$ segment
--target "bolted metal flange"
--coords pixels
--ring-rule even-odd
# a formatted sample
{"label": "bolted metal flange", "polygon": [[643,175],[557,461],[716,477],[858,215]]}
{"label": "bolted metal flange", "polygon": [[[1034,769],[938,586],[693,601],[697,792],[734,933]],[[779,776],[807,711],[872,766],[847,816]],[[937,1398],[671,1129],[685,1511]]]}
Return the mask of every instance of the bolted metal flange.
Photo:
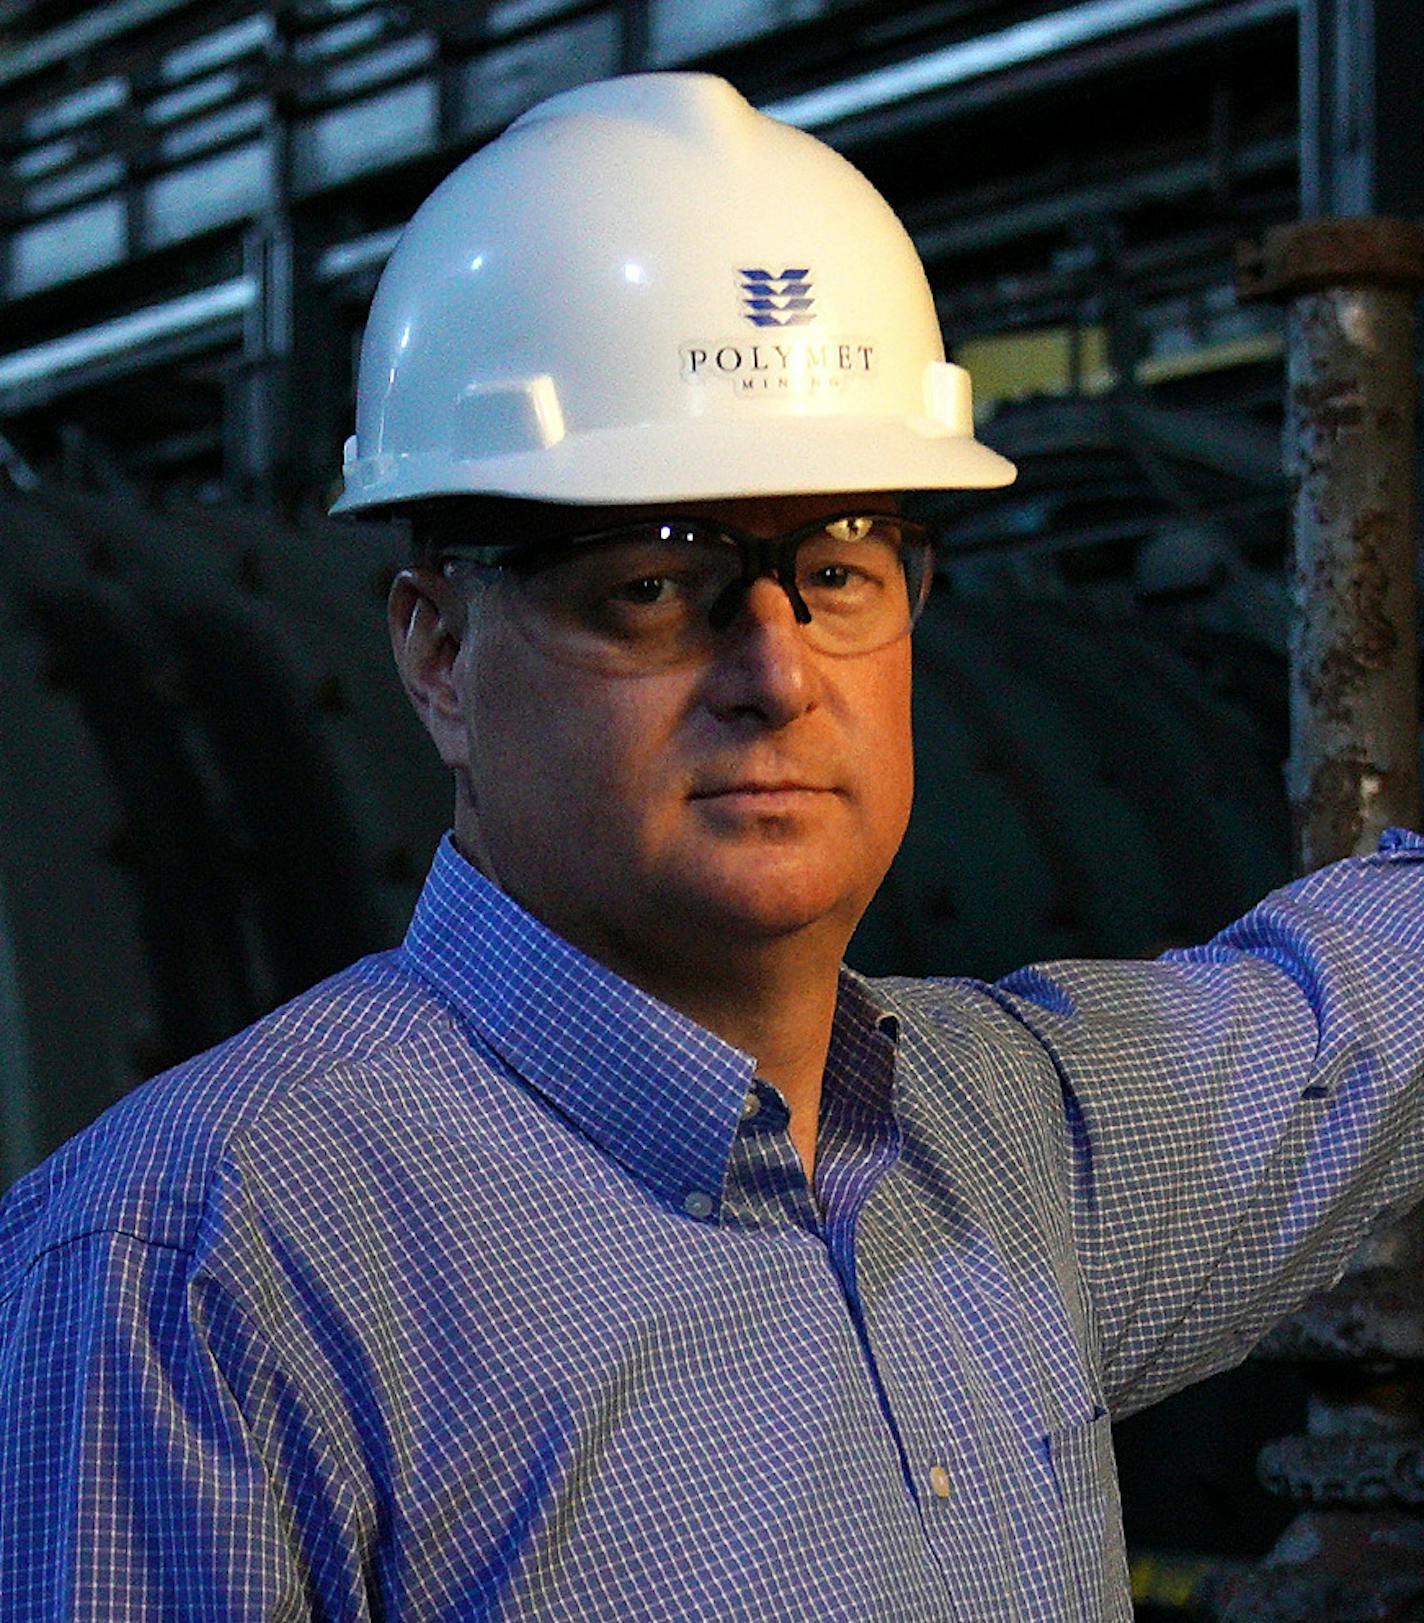
{"label": "bolted metal flange", "polygon": [[1381,287],[1412,291],[1424,288],[1424,229],[1410,221],[1376,217],[1311,219],[1272,225],[1260,237],[1239,242],[1235,254],[1237,296],[1242,300],[1287,300],[1309,291],[1345,287]]}

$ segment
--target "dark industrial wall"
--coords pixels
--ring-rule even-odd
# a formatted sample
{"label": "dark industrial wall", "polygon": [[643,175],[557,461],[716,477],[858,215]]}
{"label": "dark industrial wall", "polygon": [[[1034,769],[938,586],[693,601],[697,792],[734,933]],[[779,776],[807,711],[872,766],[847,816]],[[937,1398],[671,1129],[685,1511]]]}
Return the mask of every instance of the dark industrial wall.
{"label": "dark industrial wall", "polygon": [[131,504],[51,490],[32,500],[0,500],[0,825],[0,959],[8,965],[3,1074],[3,1172],[12,1178],[143,1077],[223,1037],[354,956],[397,940],[448,807],[449,791],[391,671],[382,604],[394,557],[389,534],[359,529],[298,534],[256,517],[160,516]]}

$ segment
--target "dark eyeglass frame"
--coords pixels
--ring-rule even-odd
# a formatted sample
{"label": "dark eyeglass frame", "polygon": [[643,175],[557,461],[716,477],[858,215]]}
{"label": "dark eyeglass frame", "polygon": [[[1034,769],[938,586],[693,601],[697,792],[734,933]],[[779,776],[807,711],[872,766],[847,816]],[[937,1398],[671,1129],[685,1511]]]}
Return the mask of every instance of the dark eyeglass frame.
{"label": "dark eyeglass frame", "polygon": [[584,547],[644,537],[651,531],[684,528],[690,533],[680,539],[729,542],[739,551],[740,573],[719,595],[709,611],[709,622],[713,630],[724,630],[736,616],[742,598],[758,578],[772,577],[787,595],[797,624],[809,624],[814,616],[797,587],[795,562],[800,546],[846,519],[869,519],[895,526],[901,539],[922,550],[922,572],[918,591],[913,594],[907,631],[914,626],[924,606],[933,570],[933,540],[928,526],[897,513],[851,508],[818,518],[781,535],[766,537],[704,517],[677,513],[567,536],[557,536],[522,545],[450,545],[439,548],[435,560],[440,567],[448,560],[468,561],[483,569],[502,569],[524,577],[554,566]]}

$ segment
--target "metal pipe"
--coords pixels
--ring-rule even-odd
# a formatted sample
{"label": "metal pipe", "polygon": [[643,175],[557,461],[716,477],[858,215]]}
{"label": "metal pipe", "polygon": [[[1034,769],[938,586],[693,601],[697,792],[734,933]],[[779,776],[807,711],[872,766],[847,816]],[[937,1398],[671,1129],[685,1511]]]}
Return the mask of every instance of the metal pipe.
{"label": "metal pipe", "polygon": [[1424,230],[1409,222],[1376,218],[1311,220],[1273,228],[1238,254],[1238,286],[1243,297],[1287,299],[1286,467],[1293,491],[1295,543],[1292,569],[1291,754],[1286,773],[1301,872],[1373,849],[1384,826],[1419,822],[1416,601],[1414,298],[1424,283]]}
{"label": "metal pipe", "polygon": [[[842,82],[762,105],[761,110],[773,117],[809,130],[1013,67],[1048,58],[1123,32],[1181,15],[1211,10],[1215,0],[1087,0],[1083,3],[1022,21],[999,31],[962,40],[908,60],[866,72]],[[1296,0],[1265,0],[1271,13],[1288,14],[1296,9]]]}
{"label": "metal pipe", "polygon": [[1291,749],[1286,778],[1301,872],[1340,858],[1375,850],[1380,832],[1390,825],[1418,826],[1419,812],[1414,463],[1414,295],[1401,288],[1335,287],[1303,293],[1292,301],[1288,315],[1287,470],[1294,492],[1290,711]]}
{"label": "metal pipe", "polygon": [[[1237,256],[1242,295],[1289,299],[1285,443],[1295,518],[1291,635],[1291,750],[1287,777],[1300,871],[1374,849],[1383,827],[1419,823],[1416,601],[1414,299],[1424,282],[1424,229],[1403,220],[1363,217],[1313,219],[1275,228]],[[1424,1528],[1414,1511],[1413,1473],[1424,1454],[1424,1388],[1413,1374],[1424,1339],[1424,1301],[1419,1276],[1424,1230],[1417,1212],[1398,1226],[1368,1235],[1340,1286],[1273,1330],[1256,1356],[1303,1359],[1314,1369],[1307,1435],[1267,1445],[1259,1465],[1265,1484],[1306,1506],[1261,1565],[1219,1598],[1218,1616],[1230,1623],[1303,1623],[1347,1615],[1402,1622],[1424,1606]]]}

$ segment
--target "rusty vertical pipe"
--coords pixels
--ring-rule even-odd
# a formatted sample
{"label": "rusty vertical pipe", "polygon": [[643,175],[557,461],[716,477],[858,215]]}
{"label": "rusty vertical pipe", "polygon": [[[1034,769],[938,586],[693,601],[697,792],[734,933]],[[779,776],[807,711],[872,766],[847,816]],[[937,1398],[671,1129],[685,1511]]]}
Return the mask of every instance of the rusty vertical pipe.
{"label": "rusty vertical pipe", "polygon": [[1387,825],[1417,826],[1419,814],[1414,463],[1414,296],[1398,287],[1346,286],[1304,291],[1293,299],[1288,312],[1287,467],[1294,494],[1290,705],[1291,749],[1286,779],[1301,872],[1340,858],[1371,851]]}
{"label": "rusty vertical pipe", "polygon": [[1424,231],[1408,221],[1366,217],[1310,220],[1274,228],[1237,252],[1240,296],[1288,301],[1286,460],[1294,491],[1291,659],[1291,753],[1286,776],[1301,872],[1375,847],[1379,831],[1391,824],[1414,826],[1420,820],[1417,700],[1414,301],[1424,282]]}
{"label": "rusty vertical pipe", "polygon": [[[1289,300],[1286,462],[1294,493],[1291,652],[1291,752],[1286,773],[1301,872],[1374,848],[1385,826],[1420,822],[1417,694],[1414,301],[1424,282],[1424,231],[1407,222],[1360,216],[1279,226],[1237,254],[1240,293]],[[1227,1623],[1305,1623],[1359,1616],[1397,1623],[1424,1615],[1424,1523],[1419,1518],[1418,1462],[1424,1459],[1424,1387],[1414,1373],[1424,1358],[1424,1217],[1417,1213],[1365,1241],[1341,1284],[1272,1331],[1256,1355],[1304,1362],[1313,1372],[1307,1435],[1269,1443],[1259,1462],[1264,1482],[1304,1508],[1270,1554],[1248,1577],[1225,1585],[1214,1612]]]}

